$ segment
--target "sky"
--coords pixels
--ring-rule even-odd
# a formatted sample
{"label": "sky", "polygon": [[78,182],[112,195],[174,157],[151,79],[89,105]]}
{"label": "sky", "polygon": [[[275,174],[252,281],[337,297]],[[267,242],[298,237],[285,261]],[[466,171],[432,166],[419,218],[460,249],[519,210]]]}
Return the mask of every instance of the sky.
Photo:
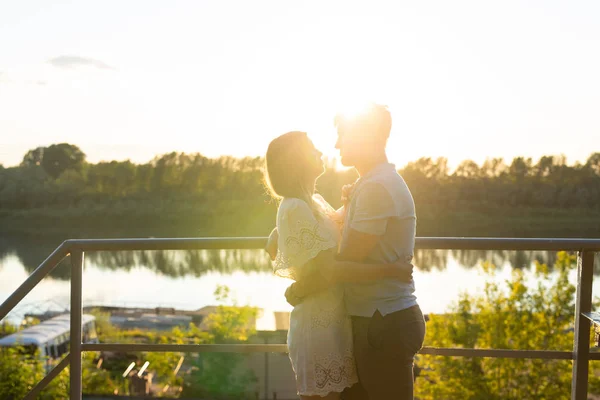
{"label": "sky", "polygon": [[393,116],[393,126],[387,154],[399,167],[420,157],[447,157],[452,166],[467,158],[480,163],[488,157],[537,157],[563,153],[569,162],[583,161],[600,147],[600,1],[565,1],[361,1],[151,1],[17,1],[0,0],[0,163],[7,166],[17,165],[28,149],[63,142],[79,145],[91,162],[114,159],[147,162],[156,155],[173,151],[198,152],[211,157],[222,155],[249,156],[263,155],[270,140],[289,130],[306,130],[318,147],[330,156],[335,156],[334,112],[365,100],[388,104]]}

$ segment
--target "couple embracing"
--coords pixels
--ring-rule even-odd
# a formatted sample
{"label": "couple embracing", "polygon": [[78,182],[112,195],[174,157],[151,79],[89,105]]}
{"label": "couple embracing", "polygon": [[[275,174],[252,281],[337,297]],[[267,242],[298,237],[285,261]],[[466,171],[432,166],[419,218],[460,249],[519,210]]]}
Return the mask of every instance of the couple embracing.
{"label": "couple embracing", "polygon": [[274,194],[281,199],[277,216],[277,226],[271,235],[267,249],[274,259],[275,274],[295,280],[286,292],[287,301],[295,307],[291,313],[288,340],[289,355],[296,377],[297,389],[301,399],[388,400],[413,399],[413,361],[423,342],[426,322],[415,298],[411,264],[414,248],[416,219],[414,203],[410,191],[393,164],[388,162],[385,149],[391,128],[391,115],[386,106],[371,104],[365,110],[353,116],[337,115],[335,121],[338,136],[336,145],[343,165],[355,167],[360,176],[357,182],[343,191],[344,206],[336,211],[315,191],[315,181],[324,171],[322,156],[304,132],[289,132],[272,140],[266,154],[267,180]]}

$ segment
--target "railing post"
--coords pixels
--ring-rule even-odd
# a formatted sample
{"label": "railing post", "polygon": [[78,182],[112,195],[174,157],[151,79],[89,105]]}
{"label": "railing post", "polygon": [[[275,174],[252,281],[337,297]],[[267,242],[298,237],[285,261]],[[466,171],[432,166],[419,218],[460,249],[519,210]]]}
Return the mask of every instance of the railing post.
{"label": "railing post", "polygon": [[84,258],[84,253],[80,250],[72,250],[70,254],[71,256],[71,291],[70,300],[71,300],[70,311],[70,400],[82,400],[82,363],[81,359],[82,337],[82,277]]}
{"label": "railing post", "polygon": [[594,253],[590,251],[580,251],[578,255],[577,297],[575,311],[574,353],[571,400],[587,400],[588,382],[590,336],[590,320],[582,315],[582,313],[591,311],[592,303],[592,291],[593,275]]}

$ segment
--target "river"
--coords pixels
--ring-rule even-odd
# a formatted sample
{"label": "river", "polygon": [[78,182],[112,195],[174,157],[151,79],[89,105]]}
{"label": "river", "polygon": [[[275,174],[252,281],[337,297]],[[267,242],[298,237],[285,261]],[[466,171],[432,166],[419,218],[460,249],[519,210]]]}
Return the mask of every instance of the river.
{"label": "river", "polygon": [[[191,310],[218,303],[214,293],[219,285],[230,288],[229,303],[255,306],[270,311],[288,311],[292,308],[285,302],[284,293],[290,281],[273,275],[269,258],[260,250],[204,250],[200,251],[147,251],[86,253],[83,277],[83,306],[104,305],[128,307],[170,307]],[[493,280],[499,282],[509,279],[514,269],[522,269],[530,284],[536,284],[539,280],[534,271],[535,260],[552,265],[556,253],[512,251],[440,251],[416,251],[414,276],[418,301],[425,313],[441,313],[449,310],[463,292],[474,294],[481,293],[486,282]],[[0,244],[0,302],[8,297],[52,250],[55,244],[44,241],[15,242],[5,239]],[[55,271],[30,292],[9,316],[18,321],[24,313],[51,310],[68,310],[70,285],[68,258]],[[491,275],[483,271],[481,264],[486,261],[495,264]],[[596,279],[593,293],[598,293],[600,280]],[[576,281],[576,269],[569,274],[572,282]],[[555,274],[550,274],[549,283]]]}

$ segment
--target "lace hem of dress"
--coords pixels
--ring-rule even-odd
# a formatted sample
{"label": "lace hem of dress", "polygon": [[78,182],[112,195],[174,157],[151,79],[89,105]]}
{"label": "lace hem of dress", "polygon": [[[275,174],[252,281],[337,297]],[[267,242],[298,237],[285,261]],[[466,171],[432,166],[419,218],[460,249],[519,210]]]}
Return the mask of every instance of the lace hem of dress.
{"label": "lace hem of dress", "polygon": [[324,356],[315,356],[314,373],[315,380],[312,383],[316,386],[311,388],[299,388],[298,395],[310,396],[317,395],[324,396],[332,392],[341,392],[346,388],[350,387],[358,382],[354,358],[353,359],[352,351],[348,349],[345,355],[340,355],[328,354]]}
{"label": "lace hem of dress", "polygon": [[303,396],[319,396],[324,397],[330,393],[341,393],[344,389],[352,387],[354,384],[358,383],[358,378],[356,380],[337,385],[333,385],[327,386],[327,388],[323,390],[313,391],[298,391],[297,394]]}

